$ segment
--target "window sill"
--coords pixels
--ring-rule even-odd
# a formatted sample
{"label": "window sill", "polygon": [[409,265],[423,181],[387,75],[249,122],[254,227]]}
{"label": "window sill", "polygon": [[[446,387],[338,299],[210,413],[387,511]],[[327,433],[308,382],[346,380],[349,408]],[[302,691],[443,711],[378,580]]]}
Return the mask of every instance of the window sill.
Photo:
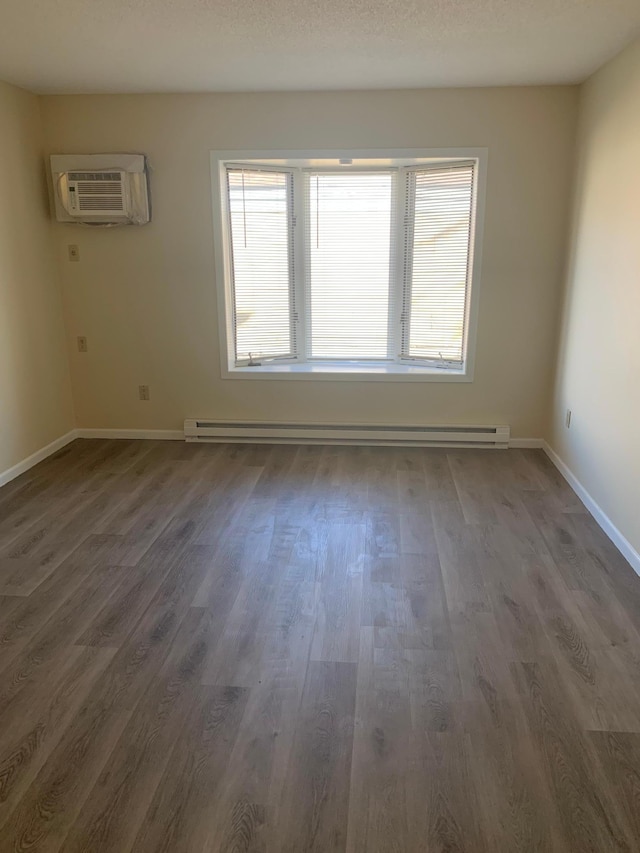
{"label": "window sill", "polygon": [[473,382],[469,369],[444,369],[392,363],[371,365],[372,364],[308,363],[298,364],[283,364],[271,363],[258,366],[223,368],[222,374],[224,379],[239,379],[260,380],[264,379],[293,380],[366,381],[408,381],[431,382]]}

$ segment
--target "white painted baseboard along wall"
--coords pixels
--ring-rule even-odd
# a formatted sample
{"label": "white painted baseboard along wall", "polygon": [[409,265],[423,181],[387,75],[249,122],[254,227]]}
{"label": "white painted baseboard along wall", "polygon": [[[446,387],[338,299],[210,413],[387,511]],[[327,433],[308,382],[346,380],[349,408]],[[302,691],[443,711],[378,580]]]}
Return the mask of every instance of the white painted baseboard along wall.
{"label": "white painted baseboard along wall", "polygon": [[78,431],[74,429],[70,431],[3,472],[0,472],[0,487],[21,475],[74,440],[78,437]]}
{"label": "white painted baseboard along wall", "polygon": [[640,555],[593,498],[569,468],[548,443],[544,441],[541,447],[572,488],[605,533],[631,565],[635,572],[640,576]]}

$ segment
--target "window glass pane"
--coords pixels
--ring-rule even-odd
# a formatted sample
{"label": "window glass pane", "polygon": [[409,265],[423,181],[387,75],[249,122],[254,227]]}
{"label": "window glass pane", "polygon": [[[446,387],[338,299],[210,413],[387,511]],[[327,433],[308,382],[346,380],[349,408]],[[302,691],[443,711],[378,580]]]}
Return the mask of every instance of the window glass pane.
{"label": "window glass pane", "polygon": [[409,319],[404,329],[403,354],[419,358],[449,360],[459,362],[463,360],[469,269],[469,261],[473,195],[473,165],[467,164],[408,173],[408,220],[414,224],[407,266],[408,280],[405,285],[405,316]]}
{"label": "window glass pane", "polygon": [[228,187],[234,302],[234,313],[237,360],[246,360],[251,352],[254,358],[293,355],[295,346],[292,324],[293,300],[291,218],[290,200],[292,195],[291,174],[247,169],[228,169]]}
{"label": "window glass pane", "polygon": [[394,205],[394,173],[310,173],[307,178],[307,255],[306,286],[308,350],[311,358],[344,359],[388,358],[389,298],[392,216]]}

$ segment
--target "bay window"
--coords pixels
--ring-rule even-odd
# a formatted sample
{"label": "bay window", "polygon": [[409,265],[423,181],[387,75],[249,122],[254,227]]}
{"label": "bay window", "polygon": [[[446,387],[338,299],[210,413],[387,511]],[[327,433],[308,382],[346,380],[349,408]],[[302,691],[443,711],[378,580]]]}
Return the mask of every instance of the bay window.
{"label": "bay window", "polygon": [[217,215],[217,249],[221,287],[224,375],[409,376],[469,379],[469,359],[475,313],[472,300],[477,283],[479,156],[404,158],[228,158],[214,157],[214,205]]}

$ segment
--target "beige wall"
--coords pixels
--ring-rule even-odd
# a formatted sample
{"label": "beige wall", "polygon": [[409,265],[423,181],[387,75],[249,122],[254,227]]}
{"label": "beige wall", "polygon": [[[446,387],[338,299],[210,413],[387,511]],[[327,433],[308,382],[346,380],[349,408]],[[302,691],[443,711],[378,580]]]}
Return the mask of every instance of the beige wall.
{"label": "beige wall", "polygon": [[[591,78],[582,90],[575,206],[571,239],[566,305],[561,339],[550,442],[583,485],[636,550],[640,551],[640,95],[640,41],[636,42]],[[566,409],[572,409],[571,429],[564,427]]]}
{"label": "beige wall", "polygon": [[[150,156],[155,221],[147,227],[93,231],[75,226],[56,226],[55,237],[61,266],[70,342],[78,335],[88,336],[89,353],[80,354],[70,347],[75,404],[80,427],[180,429],[185,417],[268,418],[337,421],[468,423],[507,422],[518,436],[540,437],[547,420],[562,276],[578,92],[575,87],[292,94],[113,96],[52,96],[41,99],[49,153],[140,151]],[[488,147],[489,155],[481,300],[475,380],[472,384],[221,380],[220,372],[214,273],[209,150],[304,148]],[[66,244],[79,243],[82,261],[75,265],[66,260]],[[143,404],[137,400],[137,385],[150,384],[152,401]]]}
{"label": "beige wall", "polygon": [[73,412],[60,297],[52,243],[43,160],[41,119],[38,100],[35,96],[0,82],[0,475],[16,464],[73,428]]}

